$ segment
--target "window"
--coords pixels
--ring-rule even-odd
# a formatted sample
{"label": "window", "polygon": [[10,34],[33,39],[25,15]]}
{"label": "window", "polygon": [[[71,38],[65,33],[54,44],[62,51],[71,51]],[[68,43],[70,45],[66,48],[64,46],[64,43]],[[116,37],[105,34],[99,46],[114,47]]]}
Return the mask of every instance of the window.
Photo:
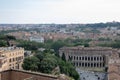
{"label": "window", "polygon": [[[69,56],[69,60],[71,60],[71,56]],[[22,60],[22,57],[21,58]]]}
{"label": "window", "polygon": [[103,64],[103,68],[105,66],[104,62]]}
{"label": "window", "polygon": [[77,59],[78,61],[78,56]]}
{"label": "window", "polygon": [[76,66],[78,66],[78,62],[76,62]]}
{"label": "window", "polygon": [[96,57],[94,57],[94,60],[96,60]]}
{"label": "window", "polygon": [[94,63],[94,67],[96,67],[96,63]]}
{"label": "window", "polygon": [[81,57],[79,57],[79,60],[81,60]]}
{"label": "window", "polygon": [[9,61],[10,62],[12,62],[10,58]]}
{"label": "window", "polygon": [[93,61],[93,57],[91,57],[91,61]]}
{"label": "window", "polygon": [[100,57],[97,57],[98,62],[100,59]]}
{"label": "window", "polygon": [[93,63],[91,63],[91,67],[93,67]]}
{"label": "window", "polygon": [[84,63],[82,63],[82,67],[84,67]]}
{"label": "window", "polygon": [[81,63],[79,63],[80,68],[81,67]]}
{"label": "window", "polygon": [[82,57],[82,60],[84,60],[84,57]]}
{"label": "window", "polygon": [[74,59],[75,61],[75,57],[74,55]]}

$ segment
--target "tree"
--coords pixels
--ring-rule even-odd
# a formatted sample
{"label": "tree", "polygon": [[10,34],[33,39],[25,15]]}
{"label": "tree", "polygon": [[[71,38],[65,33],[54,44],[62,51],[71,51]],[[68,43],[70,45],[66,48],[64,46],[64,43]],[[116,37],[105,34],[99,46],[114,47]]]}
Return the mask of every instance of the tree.
{"label": "tree", "polygon": [[15,40],[17,39],[13,36],[9,35],[0,35],[0,39],[3,40]]}
{"label": "tree", "polygon": [[44,56],[45,55],[41,52],[37,53],[36,52],[35,57],[37,57],[41,62],[43,60]]}
{"label": "tree", "polygon": [[52,45],[51,43],[51,48],[55,50],[56,53],[58,53],[59,49],[67,44],[62,41],[60,40],[57,41],[55,41]]}
{"label": "tree", "polygon": [[[23,69],[27,70],[38,71],[44,73],[52,73],[53,70],[57,67],[61,68],[60,69],[60,73],[65,74],[72,77],[76,80],[80,79],[79,78],[79,75],[75,69],[75,68],[70,62],[62,60],[62,59],[55,56],[55,53],[53,54],[54,53],[48,50],[43,51],[45,52],[40,52],[35,54],[33,57],[29,57],[25,59],[23,65]],[[63,57],[65,60],[65,55],[63,54],[64,57]]]}
{"label": "tree", "polygon": [[13,36],[7,35],[4,37],[8,40],[15,40],[17,39]]}
{"label": "tree", "polygon": [[65,53],[63,53],[62,56],[62,60],[66,61]]}
{"label": "tree", "polygon": [[57,67],[57,63],[56,59],[55,59],[51,57],[52,58],[47,57],[45,58],[40,62],[40,67],[39,65],[40,72],[47,73],[51,73],[52,70],[56,67]]}
{"label": "tree", "polygon": [[85,42],[84,47],[89,47],[89,45],[90,44],[86,43]]}
{"label": "tree", "polygon": [[66,62],[60,59],[59,58],[58,64],[59,62],[60,72],[72,77],[76,80],[79,80],[79,75],[77,71],[76,72],[75,68],[70,62],[66,61]]}
{"label": "tree", "polygon": [[22,66],[24,68],[22,69],[28,70],[37,71],[38,70],[38,66],[40,63],[38,62],[40,62],[38,58],[33,56],[34,57],[30,57],[26,58],[25,59]]}
{"label": "tree", "polygon": [[0,40],[0,47],[4,47],[7,46],[7,42],[3,40]]}
{"label": "tree", "polygon": [[26,49],[27,50],[31,50],[35,51],[39,49],[37,48],[44,47],[44,44],[43,43],[39,43],[31,41],[19,40],[18,41],[19,44],[16,46],[21,47],[22,47]]}

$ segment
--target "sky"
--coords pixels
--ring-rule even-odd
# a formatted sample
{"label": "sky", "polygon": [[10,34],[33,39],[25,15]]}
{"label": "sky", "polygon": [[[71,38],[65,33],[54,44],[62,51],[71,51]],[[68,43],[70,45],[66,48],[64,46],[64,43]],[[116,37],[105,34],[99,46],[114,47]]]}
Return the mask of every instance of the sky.
{"label": "sky", "polygon": [[0,0],[0,23],[14,23],[18,24],[27,23],[35,23],[33,24],[40,23],[38,24],[47,23],[65,24],[67,23],[90,23],[107,22],[116,21],[120,21],[120,0]]}

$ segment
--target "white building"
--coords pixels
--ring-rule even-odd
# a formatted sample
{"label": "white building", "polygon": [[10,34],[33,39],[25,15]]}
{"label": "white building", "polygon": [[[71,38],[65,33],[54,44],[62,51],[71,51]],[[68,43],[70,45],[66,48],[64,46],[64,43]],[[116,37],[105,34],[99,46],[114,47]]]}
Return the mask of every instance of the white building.
{"label": "white building", "polygon": [[44,43],[44,37],[40,37],[34,36],[36,37],[30,37],[30,41],[41,42],[39,43]]}

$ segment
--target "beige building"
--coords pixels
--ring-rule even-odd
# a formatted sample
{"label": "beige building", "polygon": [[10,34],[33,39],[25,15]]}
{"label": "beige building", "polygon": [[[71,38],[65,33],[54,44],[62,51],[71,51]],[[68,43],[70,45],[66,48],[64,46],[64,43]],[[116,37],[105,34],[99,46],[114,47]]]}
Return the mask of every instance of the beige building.
{"label": "beige building", "polygon": [[0,71],[2,71],[10,69],[22,69],[22,65],[24,57],[24,49],[23,48],[15,47],[0,47]]}
{"label": "beige building", "polygon": [[110,48],[96,47],[83,47],[79,46],[77,47],[66,47],[60,48],[59,53],[59,54],[62,58],[63,53],[65,56],[66,60],[69,60],[73,62],[71,63],[75,64],[73,65],[79,68],[86,69],[95,70],[99,70],[97,69],[102,70],[106,70],[104,69],[108,67],[108,62],[110,59],[111,58],[119,58],[118,50]]}

